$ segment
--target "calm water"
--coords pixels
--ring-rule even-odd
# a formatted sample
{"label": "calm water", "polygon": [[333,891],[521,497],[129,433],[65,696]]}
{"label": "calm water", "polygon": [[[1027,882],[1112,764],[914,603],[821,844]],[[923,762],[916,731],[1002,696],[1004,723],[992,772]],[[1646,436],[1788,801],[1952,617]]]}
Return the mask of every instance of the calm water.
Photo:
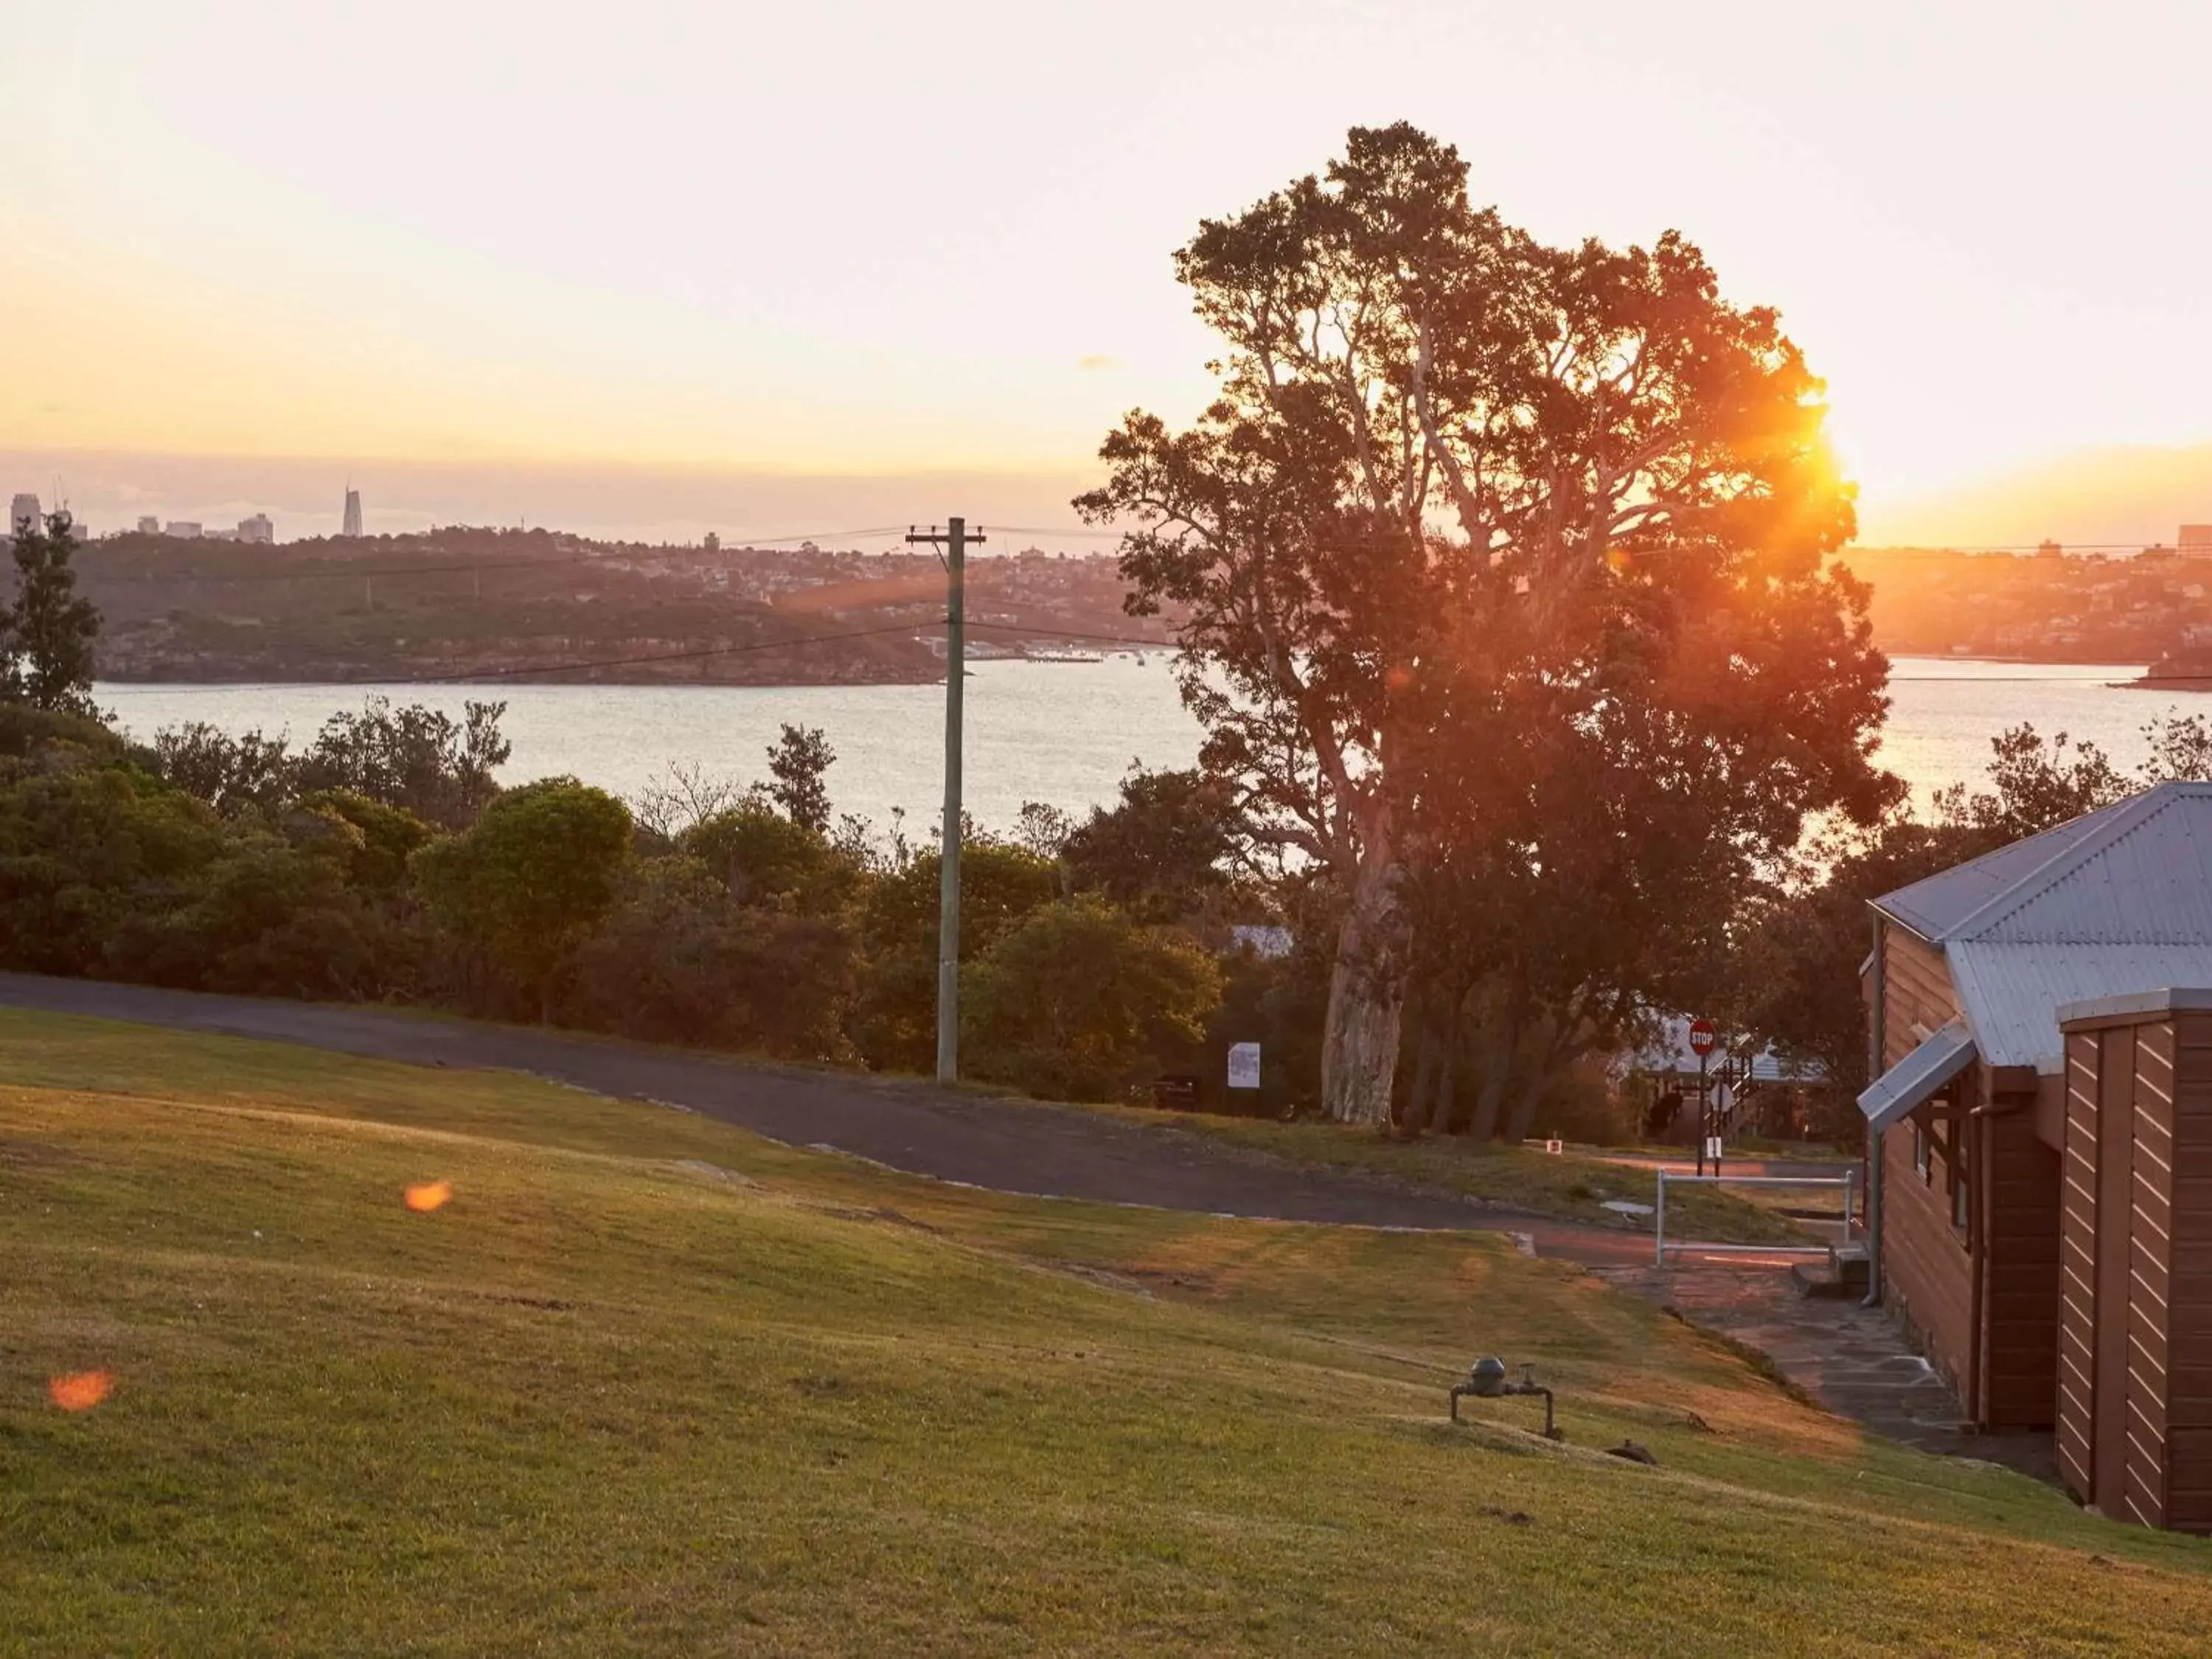
{"label": "calm water", "polygon": [[[678,762],[747,780],[764,774],[764,752],[784,721],[822,727],[838,755],[830,780],[836,806],[888,825],[894,808],[905,808],[910,834],[933,823],[942,790],[942,686],[778,687],[384,687],[396,702],[417,702],[458,714],[468,698],[505,698],[514,753],[506,781],[565,772],[628,796]],[[1042,800],[1076,813],[1109,799],[1133,761],[1159,769],[1193,762],[1200,733],[1179,702],[1162,653],[1144,662],[1127,654],[1093,663],[991,661],[973,664],[967,694],[966,795],[971,814],[985,825],[1009,826],[1024,801]],[[2050,665],[1899,659],[1882,758],[1921,794],[1961,778],[1979,776],[1993,733],[2021,720],[2098,743],[2128,767],[2143,753],[2141,725],[2172,708],[2212,709],[2212,697],[2143,694],[2112,684],[2141,672],[2140,665]],[[336,708],[357,707],[375,687],[321,685],[181,687],[104,684],[96,696],[137,737],[193,719],[230,730],[288,731],[303,743]]]}

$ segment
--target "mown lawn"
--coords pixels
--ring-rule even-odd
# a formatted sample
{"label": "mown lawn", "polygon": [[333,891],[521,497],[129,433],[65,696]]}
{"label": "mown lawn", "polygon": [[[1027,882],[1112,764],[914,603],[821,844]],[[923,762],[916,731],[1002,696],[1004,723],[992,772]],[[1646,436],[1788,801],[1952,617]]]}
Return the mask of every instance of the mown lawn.
{"label": "mown lawn", "polygon": [[[1464,1652],[1587,1653],[2200,1652],[2212,1614],[2212,1547],[2100,1522],[2017,1475],[1902,1452],[1794,1402],[1715,1343],[1589,1279],[1480,1237],[1267,1224],[984,1194],[776,1146],[697,1118],[500,1074],[420,1070],[263,1044],[0,1012],[0,1652],[236,1653]],[[1481,1403],[1460,1430],[1443,1422],[1443,1383],[1484,1351],[1535,1360],[1562,1391],[1563,1449],[1533,1438],[1534,1401]],[[49,1401],[51,1377],[98,1368],[115,1378],[105,1403],[70,1414]],[[1654,1449],[1657,1470],[1598,1455],[1626,1435]],[[442,1208],[410,1212],[406,1187],[449,1182]]]}

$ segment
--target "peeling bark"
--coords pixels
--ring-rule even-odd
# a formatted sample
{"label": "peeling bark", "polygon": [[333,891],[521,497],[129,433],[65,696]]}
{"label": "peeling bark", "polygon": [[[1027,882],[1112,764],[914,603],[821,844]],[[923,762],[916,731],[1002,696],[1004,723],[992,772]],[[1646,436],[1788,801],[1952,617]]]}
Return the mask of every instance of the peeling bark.
{"label": "peeling bark", "polygon": [[1397,904],[1393,887],[1395,871],[1374,859],[1361,870],[1340,931],[1332,973],[1322,1054],[1322,1103],[1326,1115],[1343,1122],[1380,1124],[1389,1121],[1403,1007],[1403,994],[1396,962]]}

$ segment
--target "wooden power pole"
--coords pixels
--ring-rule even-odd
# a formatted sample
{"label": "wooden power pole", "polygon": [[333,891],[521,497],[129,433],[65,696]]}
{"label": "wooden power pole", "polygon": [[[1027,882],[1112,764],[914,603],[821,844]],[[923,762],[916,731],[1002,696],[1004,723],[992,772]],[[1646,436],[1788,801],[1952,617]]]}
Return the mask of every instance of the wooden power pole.
{"label": "wooden power pole", "polygon": [[950,1084],[957,1080],[958,988],[963,730],[964,682],[964,555],[967,546],[986,541],[980,531],[969,535],[963,518],[952,517],[942,533],[933,526],[928,532],[908,532],[907,542],[939,547],[948,577],[946,653],[947,676],[945,780],[942,827],[936,1073],[939,1083]]}

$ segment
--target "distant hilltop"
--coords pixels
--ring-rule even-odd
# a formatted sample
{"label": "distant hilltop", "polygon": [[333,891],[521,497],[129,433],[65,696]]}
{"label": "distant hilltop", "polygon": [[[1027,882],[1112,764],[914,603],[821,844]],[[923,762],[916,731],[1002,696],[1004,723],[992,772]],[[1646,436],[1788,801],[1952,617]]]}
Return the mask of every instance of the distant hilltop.
{"label": "distant hilltop", "polygon": [[2212,653],[2212,524],[2182,525],[2176,544],[2072,550],[2050,540],[2033,548],[1982,550],[1853,547],[1839,556],[1842,562],[1873,586],[1872,617],[1877,644],[1892,654],[1965,656],[2045,661],[2158,663],[2191,652]]}
{"label": "distant hilltop", "polygon": [[[601,542],[554,531],[449,527],[415,535],[315,538],[270,546],[234,538],[173,537],[165,528],[97,538],[78,554],[82,588],[105,616],[100,677],[137,682],[326,682],[478,676],[551,683],[817,684],[927,681],[943,677],[944,570],[929,551],[879,553]],[[968,581],[970,655],[1069,656],[1073,645],[1091,651],[1172,643],[1165,622],[1123,615],[1121,578],[1110,555],[1051,555],[1035,548],[970,563]]]}

